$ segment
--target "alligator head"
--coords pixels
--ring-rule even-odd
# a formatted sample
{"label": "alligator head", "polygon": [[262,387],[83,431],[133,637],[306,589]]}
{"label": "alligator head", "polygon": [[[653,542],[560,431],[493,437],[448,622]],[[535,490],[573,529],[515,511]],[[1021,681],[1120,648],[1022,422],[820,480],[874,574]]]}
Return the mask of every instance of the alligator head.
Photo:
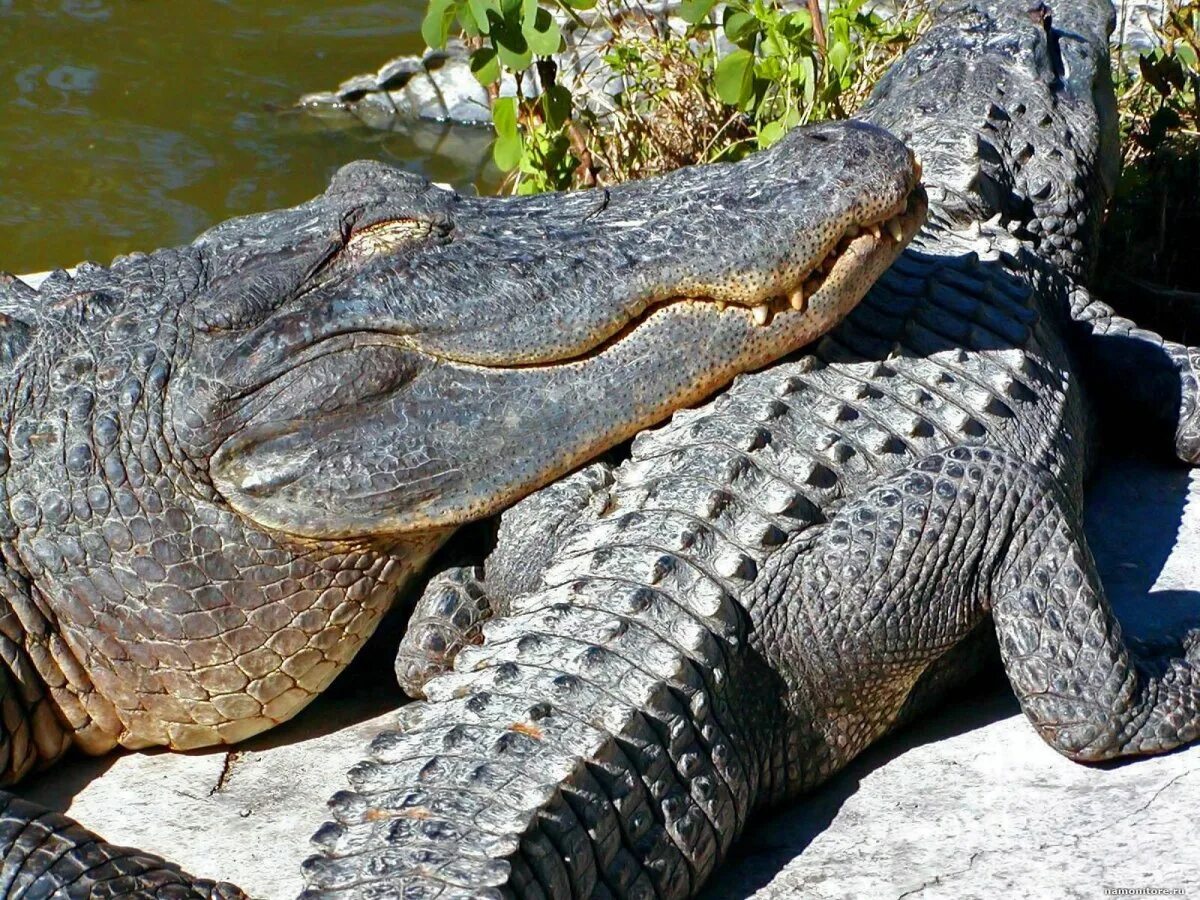
{"label": "alligator head", "polygon": [[221,247],[219,269],[195,313],[202,334],[173,406],[178,431],[228,503],[267,528],[310,537],[410,532],[458,524],[493,513],[678,408],[699,401],[741,371],[761,366],[826,331],[851,308],[915,229],[921,216],[914,168],[905,149],[881,132],[851,125],[801,129],[773,150],[738,165],[692,169],[603,191],[506,200],[463,198],[399,171],[361,162],[341,170],[324,196],[275,220],[247,247],[245,221],[215,229],[201,243]]}
{"label": "alligator head", "polygon": [[90,750],[158,743],[182,748],[239,740],[291,716],[330,682],[374,628],[400,585],[459,523],[489,514],[668,414],[825,331],[852,307],[917,229],[925,208],[913,160],[898,141],[870,126],[840,125],[799,130],[769,151],[737,165],[699,168],[607,191],[505,200],[464,198],[382,165],[358,162],[341,170],[323,195],[296,208],[226,221],[182,249],[158,251],[54,277],[35,295],[0,283],[0,326],[6,330],[5,429],[0,600],[23,622],[26,660],[40,673],[55,712],[48,718],[29,707],[38,750],[8,766],[10,778],[71,742]]}

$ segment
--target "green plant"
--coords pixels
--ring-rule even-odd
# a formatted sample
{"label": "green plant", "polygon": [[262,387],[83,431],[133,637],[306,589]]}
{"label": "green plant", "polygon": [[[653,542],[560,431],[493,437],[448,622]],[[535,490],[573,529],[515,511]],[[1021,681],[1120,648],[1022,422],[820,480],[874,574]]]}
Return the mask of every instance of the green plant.
{"label": "green plant", "polygon": [[1200,231],[1200,211],[1194,199],[1200,195],[1200,3],[1165,0],[1161,24],[1155,29],[1153,49],[1138,53],[1116,44],[1112,55],[1121,133],[1123,169],[1102,235],[1097,283],[1111,286],[1104,298],[1141,323],[1191,344],[1200,333],[1200,270],[1195,266],[1192,236]]}
{"label": "green plant", "polygon": [[[562,48],[563,38],[556,18],[535,0],[429,0],[420,32],[430,47],[443,48],[457,27],[471,45],[470,66],[477,79],[490,89],[496,139],[493,150],[494,161],[503,171],[521,173],[514,183],[522,193],[569,187],[573,165],[567,133],[574,100],[566,89],[553,83],[552,68],[544,62]],[[541,66],[543,89],[539,97],[527,98],[523,91],[524,81],[535,66]],[[594,7],[597,0],[555,0],[555,8],[571,14]],[[516,96],[498,97],[500,79],[506,71],[515,77]]]}
{"label": "green plant", "polygon": [[1200,137],[1200,3],[1167,0],[1164,10],[1164,20],[1156,35],[1157,46],[1136,56],[1136,68],[1125,65],[1129,55],[1123,47],[1117,46],[1114,53],[1114,78],[1120,115],[1123,155],[1126,165],[1155,154],[1169,146],[1196,142]]}
{"label": "green plant", "polygon": [[[432,47],[442,47],[457,28],[472,47],[471,68],[493,96],[494,160],[509,175],[508,189],[523,193],[624,180],[688,164],[736,157],[776,142],[789,128],[811,119],[847,115],[865,96],[868,85],[916,36],[922,18],[907,7],[889,20],[864,10],[865,0],[849,0],[823,14],[815,0],[805,9],[787,9],[777,0],[725,0],[717,22],[717,0],[683,0],[679,13],[687,27],[682,33],[656,25],[650,17],[633,15],[616,0],[595,12],[612,34],[604,60],[625,81],[625,90],[597,109],[598,97],[589,105],[558,82],[550,57],[564,45],[555,16],[535,0],[429,0],[421,33]],[[553,0],[552,8],[569,21],[594,8],[598,0]],[[526,89],[535,70],[542,91],[530,97]],[[502,79],[516,86],[512,96],[499,96]],[[730,53],[718,53],[719,36],[733,45]]]}
{"label": "green plant", "polygon": [[[769,0],[729,0],[723,10],[720,27],[726,38],[737,48],[716,63],[713,75],[717,92],[724,104],[743,110],[751,119],[754,144],[761,149],[774,143],[793,126],[809,120],[847,116],[843,97],[862,97],[862,86],[870,75],[868,64],[882,47],[889,51],[881,55],[890,61],[915,37],[921,18],[898,16],[887,20],[872,12],[864,12],[865,0],[850,0],[832,7],[824,18],[815,2],[807,9],[785,11]],[[708,21],[715,0],[687,0],[681,13],[698,30],[716,25]]]}

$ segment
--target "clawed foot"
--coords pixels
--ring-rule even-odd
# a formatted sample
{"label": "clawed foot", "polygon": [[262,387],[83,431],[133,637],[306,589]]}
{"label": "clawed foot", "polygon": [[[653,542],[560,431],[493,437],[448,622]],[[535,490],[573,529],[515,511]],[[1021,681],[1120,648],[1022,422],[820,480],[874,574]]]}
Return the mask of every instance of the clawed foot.
{"label": "clawed foot", "polygon": [[398,682],[407,695],[416,699],[425,698],[424,689],[428,681],[452,667],[454,658],[462,647],[480,641],[482,624],[488,617],[490,609],[482,583],[483,573],[481,568],[473,566],[451,568],[435,575],[418,601],[396,656],[395,669]]}

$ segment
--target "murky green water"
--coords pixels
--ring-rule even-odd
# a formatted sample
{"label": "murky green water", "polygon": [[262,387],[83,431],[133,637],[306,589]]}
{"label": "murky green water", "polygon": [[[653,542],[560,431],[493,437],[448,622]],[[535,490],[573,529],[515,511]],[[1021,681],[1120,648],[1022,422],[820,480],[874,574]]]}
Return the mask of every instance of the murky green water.
{"label": "murky green water", "polygon": [[339,128],[289,109],[301,93],[329,89],[349,75],[375,68],[391,56],[419,49],[417,31],[424,0],[50,0],[0,0],[0,271],[34,271],[91,259],[105,262],[118,253],[186,242],[206,226],[229,216],[297,203],[321,191],[336,166],[361,157],[385,160],[461,186],[476,179],[487,145],[486,130],[424,126],[403,134],[374,132],[351,123]]}

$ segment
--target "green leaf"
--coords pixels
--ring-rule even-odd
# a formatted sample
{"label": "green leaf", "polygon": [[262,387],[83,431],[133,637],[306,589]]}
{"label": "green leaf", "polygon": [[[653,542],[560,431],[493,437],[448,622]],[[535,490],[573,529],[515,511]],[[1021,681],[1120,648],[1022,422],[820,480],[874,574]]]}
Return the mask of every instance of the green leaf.
{"label": "green leaf", "polygon": [[789,55],[790,46],[786,37],[782,32],[772,31],[764,34],[759,49],[759,56],[763,61],[772,60],[783,62],[783,58]]}
{"label": "green leaf", "polygon": [[523,147],[520,136],[510,138],[497,138],[493,145],[493,159],[498,168],[505,172],[509,172],[519,165],[523,152]]}
{"label": "green leaf", "polygon": [[815,98],[816,86],[816,78],[815,65],[812,57],[807,56],[802,58],[800,63],[803,75],[803,92],[804,102],[806,106],[811,106]]}
{"label": "green leaf", "polygon": [[845,18],[837,17],[830,20],[828,30],[833,41],[847,43],[850,41],[850,28],[849,23]]}
{"label": "green leaf", "polygon": [[506,18],[502,20],[493,18],[490,36],[497,50],[501,64],[515,71],[522,71],[528,68],[532,62],[533,53],[530,49],[528,40],[515,19]]}
{"label": "green leaf", "polygon": [[493,145],[493,158],[497,166],[503,171],[510,171],[519,165],[523,152],[523,145],[517,125],[517,100],[513,97],[499,97],[492,103],[492,118],[497,137]]}
{"label": "green leaf", "polygon": [[688,24],[695,25],[706,19],[717,0],[682,0],[679,10],[680,15]]}
{"label": "green leaf", "polygon": [[485,87],[494,83],[499,80],[501,75],[499,62],[495,48],[491,46],[477,48],[470,54],[470,69],[478,81]]}
{"label": "green leaf", "polygon": [[523,29],[530,51],[539,56],[549,56],[559,51],[562,41],[562,37],[558,24],[547,10],[538,8],[535,13],[533,22],[526,20]]}
{"label": "green leaf", "polygon": [[811,31],[812,21],[811,15],[807,9],[802,9],[791,13],[786,20],[789,27],[800,33]]}
{"label": "green leaf", "polygon": [[848,43],[839,40],[828,47],[828,61],[832,68],[839,73],[844,73],[846,68],[850,53],[850,48]]}
{"label": "green leaf", "polygon": [[715,83],[719,97],[724,103],[734,106],[741,106],[751,98],[753,93],[754,57],[748,50],[739,49],[724,57],[717,66],[715,74]]}
{"label": "green leaf", "polygon": [[782,120],[776,120],[768,123],[759,130],[757,137],[759,149],[766,149],[782,138],[787,131]]}
{"label": "green leaf", "polygon": [[520,18],[519,14],[522,9],[523,4],[523,0],[499,0],[499,9],[502,16],[507,19]]}
{"label": "green leaf", "polygon": [[543,94],[541,99],[545,118],[548,125],[555,129],[560,128],[570,117],[572,113],[572,97],[569,90],[563,86],[557,84],[552,86]]}
{"label": "green leaf", "polygon": [[439,49],[445,46],[449,36],[451,26],[455,17],[457,4],[456,0],[430,0],[421,25],[421,34],[427,45],[432,48]]}
{"label": "green leaf", "polygon": [[570,8],[581,11],[586,10],[590,10],[596,6],[598,0],[559,0],[562,4]]}
{"label": "green leaf", "polygon": [[492,104],[492,116],[493,126],[496,133],[500,138],[518,136],[517,117],[517,99],[511,96],[497,97]]}
{"label": "green leaf", "polygon": [[466,0],[472,16],[475,21],[481,34],[489,35],[491,23],[488,14],[489,10],[495,10],[495,4],[489,0]]}
{"label": "green leaf", "polygon": [[727,7],[724,18],[723,27],[727,38],[733,43],[745,49],[749,49],[758,33],[760,26],[760,22],[753,14],[742,11],[734,11],[731,7]]}
{"label": "green leaf", "polygon": [[462,0],[459,0],[457,12],[459,25],[466,34],[472,37],[479,37],[482,33],[481,27],[475,18],[470,6]]}
{"label": "green leaf", "polygon": [[767,55],[756,63],[756,73],[758,77],[773,82],[780,82],[784,79],[786,72],[783,61],[779,56]]}

